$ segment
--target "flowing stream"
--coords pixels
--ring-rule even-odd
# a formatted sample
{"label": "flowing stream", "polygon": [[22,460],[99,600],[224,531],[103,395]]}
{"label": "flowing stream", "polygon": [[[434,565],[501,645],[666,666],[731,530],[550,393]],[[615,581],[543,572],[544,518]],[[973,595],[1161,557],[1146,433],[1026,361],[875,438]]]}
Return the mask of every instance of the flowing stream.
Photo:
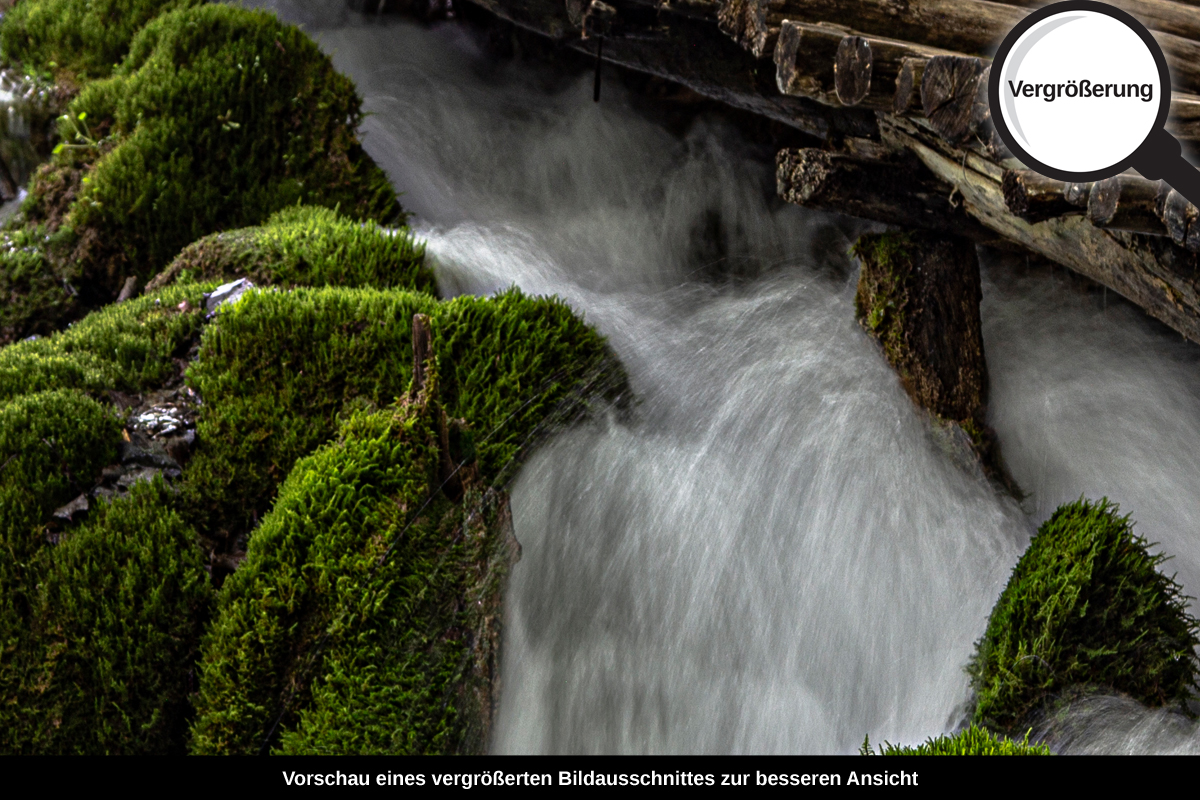
{"label": "flowing stream", "polygon": [[[1085,495],[1114,499],[1163,550],[1190,595],[1200,594],[1200,352],[1113,295],[1087,294],[1064,275],[990,257],[984,265],[983,331],[991,378],[990,417],[1012,472],[1028,496],[1021,504],[1000,494],[910,402],[879,351],[852,319],[856,269],[845,252],[862,225],[777,203],[770,164],[720,120],[700,117],[681,138],[637,112],[614,80],[593,105],[590,76],[562,79],[543,67],[491,63],[464,29],[365,17],[316,0],[271,4],[286,20],[303,23],[367,99],[363,143],[402,191],[446,293],[488,293],[515,283],[528,293],[558,294],[605,334],[628,368],[639,403],[628,421],[602,420],[556,438],[527,463],[512,491],[515,529],[524,549],[507,596],[502,705],[493,749],[499,752],[853,752],[864,738],[914,743],[961,724],[969,687],[963,670],[997,596],[1036,527],[1060,503]],[[1064,751],[1200,751],[1200,735],[1181,715],[1149,711],[1114,697],[1082,702],[1048,732]],[[724,269],[740,279],[715,282],[708,276]]]}

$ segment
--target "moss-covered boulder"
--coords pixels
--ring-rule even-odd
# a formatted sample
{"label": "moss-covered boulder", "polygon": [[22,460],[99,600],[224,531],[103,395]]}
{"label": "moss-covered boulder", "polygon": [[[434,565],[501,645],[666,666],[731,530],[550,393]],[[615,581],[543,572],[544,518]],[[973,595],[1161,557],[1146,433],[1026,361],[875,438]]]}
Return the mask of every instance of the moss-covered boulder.
{"label": "moss-covered boulder", "polygon": [[860,749],[861,755],[1051,755],[1049,748],[1043,744],[1030,744],[1028,732],[1022,741],[1016,741],[995,734],[982,727],[973,724],[958,733],[931,737],[919,745],[907,746],[885,742],[877,751],[866,739]]}
{"label": "moss-covered boulder", "polygon": [[319,206],[294,206],[275,213],[263,225],[211,234],[186,247],[146,288],[150,292],[178,281],[224,281],[246,277],[258,286],[275,285],[287,288],[298,286],[329,286],[398,288],[438,295],[436,280],[424,262],[425,246],[415,241],[409,230],[385,228],[372,221],[361,222]]}
{"label": "moss-covered boulder", "polygon": [[1126,694],[1149,706],[1172,706],[1183,709],[1197,688],[1198,623],[1189,613],[1180,586],[1157,569],[1167,557],[1148,553],[1149,543],[1133,533],[1131,521],[1106,499],[1092,503],[1083,499],[1060,507],[1040,528],[1017,564],[992,613],[969,667],[974,695],[974,721],[1010,731],[1047,702],[1071,692],[1099,690]]}
{"label": "moss-covered boulder", "polygon": [[15,397],[33,392],[60,389],[77,389],[102,398],[110,391],[139,392],[162,385],[181,374],[179,361],[198,340],[205,316],[203,294],[212,284],[190,283],[171,287],[152,296],[141,297],[120,305],[110,305],[89,315],[69,328],[54,335],[16,343],[0,349],[0,408]]}
{"label": "moss-covered boulder", "polygon": [[144,754],[182,752],[183,734],[190,714],[189,681],[211,592],[193,532],[172,509],[169,493],[161,480],[136,485],[127,496],[111,503],[101,503],[86,523],[57,546],[43,550],[33,565],[39,577],[19,647],[9,647],[0,665],[0,752],[51,754]]}
{"label": "moss-covered boulder", "polygon": [[354,132],[361,118],[361,102],[353,86],[305,34],[270,14],[219,4],[178,9],[154,18],[132,38],[128,55],[110,77],[87,83],[60,121],[61,151],[35,175],[23,211],[6,230],[0,251],[0,293],[12,299],[0,312],[0,343],[54,330],[88,310],[112,301],[131,276],[144,282],[166,266],[184,246],[214,231],[261,223],[273,212],[303,202],[338,208],[347,216],[387,223],[402,222],[403,212],[384,174],[363,151]]}
{"label": "moss-covered boulder", "polygon": [[578,413],[586,396],[598,393],[617,398],[626,388],[624,375],[604,340],[561,302],[551,298],[529,298],[515,289],[491,298],[461,297],[443,303],[424,293],[328,287],[251,293],[225,312],[204,334],[199,359],[188,378],[206,402],[197,426],[201,445],[187,470],[185,495],[205,534],[224,541],[244,534],[266,513],[277,488],[298,460],[335,436],[339,415],[364,406],[384,407],[405,392],[412,377],[412,318],[421,313],[431,317],[436,357],[441,365],[443,401],[450,416],[464,419],[476,432],[480,465],[490,480],[501,481],[515,472],[518,456],[553,416]]}
{"label": "moss-covered boulder", "polygon": [[477,752],[485,745],[500,579],[508,565],[498,494],[486,490],[472,469],[457,503],[442,492],[443,434],[448,421],[437,400],[436,376],[430,376],[420,394],[384,411],[353,413],[342,427],[338,439],[297,463],[281,490],[277,503],[252,538],[246,563],[223,586],[217,617],[205,641],[192,752],[212,754],[255,753],[265,749],[294,754],[417,753]]}
{"label": "moss-covered boulder", "polygon": [[135,35],[149,20],[166,11],[200,4],[203,0],[22,0],[6,11],[0,29],[0,51],[6,64],[19,64],[32,71],[55,73],[60,79],[74,84],[88,79],[107,76],[124,58]]}

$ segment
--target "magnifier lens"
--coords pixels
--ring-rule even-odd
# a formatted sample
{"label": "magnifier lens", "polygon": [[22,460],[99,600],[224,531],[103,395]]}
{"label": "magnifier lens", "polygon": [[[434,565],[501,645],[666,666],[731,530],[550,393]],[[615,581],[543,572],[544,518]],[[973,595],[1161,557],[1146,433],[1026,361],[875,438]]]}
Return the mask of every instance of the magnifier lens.
{"label": "magnifier lens", "polygon": [[1049,16],[1030,27],[1015,43],[1001,66],[1001,109],[1007,128],[1018,144],[1037,161],[1060,171],[1084,173],[1106,170],[1131,157],[1155,127],[1162,97],[1171,87],[1160,85],[1160,75],[1154,55],[1136,31],[1109,15],[1083,10],[1071,10]]}

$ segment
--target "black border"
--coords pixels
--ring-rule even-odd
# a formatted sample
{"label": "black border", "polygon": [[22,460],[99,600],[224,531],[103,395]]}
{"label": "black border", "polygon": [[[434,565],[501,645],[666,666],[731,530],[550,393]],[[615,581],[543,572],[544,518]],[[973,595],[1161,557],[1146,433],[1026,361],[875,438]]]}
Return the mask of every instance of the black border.
{"label": "black border", "polygon": [[1000,103],[1002,66],[1010,51],[1020,37],[1031,27],[1047,17],[1070,11],[1085,10],[1107,15],[1125,24],[1141,37],[1154,57],[1160,76],[1160,105],[1155,123],[1148,135],[1146,141],[1165,125],[1171,102],[1171,78],[1166,60],[1161,48],[1145,26],[1130,14],[1116,7],[1093,0],[1067,0],[1036,9],[1022,20],[1006,35],[993,59],[989,80],[989,103],[993,125],[1010,151],[1028,167],[1044,175],[1063,181],[1086,182],[1101,180],[1124,172],[1131,166],[1145,141],[1123,160],[1107,168],[1086,172],[1071,172],[1057,169],[1038,161],[1017,144],[1004,119]]}

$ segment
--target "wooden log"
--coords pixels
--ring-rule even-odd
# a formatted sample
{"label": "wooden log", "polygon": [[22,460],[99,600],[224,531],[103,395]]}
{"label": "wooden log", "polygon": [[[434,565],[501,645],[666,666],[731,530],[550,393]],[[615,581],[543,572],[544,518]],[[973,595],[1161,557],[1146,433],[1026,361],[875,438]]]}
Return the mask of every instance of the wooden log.
{"label": "wooden log", "polygon": [[1080,214],[1080,208],[1066,200],[1064,193],[1067,184],[1041,175],[1031,170],[1005,170],[1001,186],[1005,203],[1010,211],[1022,219],[1034,223],[1069,214]]}
{"label": "wooden log", "polygon": [[921,86],[921,101],[924,114],[936,132],[951,144],[962,144],[975,133],[983,117],[976,107],[981,90],[986,94],[987,62],[975,57],[943,56],[932,57],[924,69]]}
{"label": "wooden log", "polygon": [[970,157],[965,163],[954,154],[943,151],[936,138],[899,116],[880,119],[883,140],[895,149],[912,151],[937,178],[955,187],[967,212],[988,228],[1006,238],[1113,289],[1189,339],[1200,342],[1200,282],[1196,278],[1196,257],[1170,244],[1166,237],[1147,237],[1138,234],[1097,228],[1079,215],[1059,217],[1034,225],[1010,213],[999,182],[972,168]]}
{"label": "wooden log", "polygon": [[1064,185],[1064,200],[1071,205],[1080,208],[1086,208],[1088,203],[1088,197],[1092,184],[1090,183],[1069,182]]}
{"label": "wooden log", "polygon": [[893,100],[893,113],[902,115],[923,114],[920,92],[924,69],[929,59],[908,57],[902,60],[896,83],[896,88]]}
{"label": "wooden log", "polygon": [[897,157],[887,161],[809,148],[781,150],[777,156],[777,190],[782,199],[800,205],[878,221],[908,229],[923,229],[964,236],[980,243],[994,243],[996,238],[964,214],[961,208],[951,202],[949,189],[911,158]]}
{"label": "wooden log", "polygon": [[841,42],[847,35],[845,29],[828,26],[803,24],[786,21],[782,25],[778,42],[773,54],[776,65],[776,82],[780,93],[791,96],[806,97],[827,105],[841,106],[837,96],[834,67]]}
{"label": "wooden log", "polygon": [[1090,190],[1087,206],[1087,217],[1092,224],[1105,229],[1131,231],[1165,236],[1167,231],[1158,213],[1160,181],[1150,181],[1134,175],[1119,175],[1095,183]]}
{"label": "wooden log", "polygon": [[1186,247],[1193,252],[1200,250],[1200,227],[1197,223],[1200,218],[1197,208],[1176,191],[1170,190],[1162,200],[1158,209],[1160,218],[1165,226],[1170,237],[1177,244]]}
{"label": "wooden log", "polygon": [[[722,0],[741,12],[742,33],[734,38],[747,48],[754,35],[745,28],[764,29],[780,26],[785,19],[810,23],[831,23],[846,26],[859,32],[941,48],[970,55],[989,56],[1008,32],[1029,13],[1027,9],[985,0],[922,0],[918,3],[911,0]],[[1155,31],[1153,35],[1166,55],[1175,87],[1187,91],[1200,91],[1200,43],[1174,34]]]}
{"label": "wooden log", "polygon": [[[1191,40],[1200,40],[1200,9],[1195,6],[1200,3],[1195,0],[1191,4],[1166,0],[1105,0],[1106,3],[1126,11],[1143,23],[1150,30],[1174,34]],[[1003,4],[1031,8],[1036,8],[1049,4],[1043,0],[995,0]]]}
{"label": "wooden log", "polygon": [[138,279],[136,275],[127,277],[115,301],[116,304],[124,303],[134,297],[137,291]]}
{"label": "wooden log", "polygon": [[[835,65],[835,84],[838,98],[844,106],[860,105],[867,108],[890,111],[894,109],[901,81],[911,81],[914,67],[919,62],[921,73],[929,58],[939,55],[952,55],[938,49],[880,37],[850,33],[845,37],[839,47]],[[905,79],[906,62],[908,66],[908,75]]]}
{"label": "wooden log", "polygon": [[997,45],[1002,37],[1028,13],[1025,9],[982,0],[922,0],[918,3],[907,0],[723,0],[723,4],[741,6],[743,18],[750,18],[744,7],[751,5],[759,7],[751,13],[766,26],[778,25],[785,19],[813,23],[823,22],[843,25],[860,32],[971,54],[986,54]]}
{"label": "wooden log", "polygon": [[943,419],[982,425],[987,386],[987,375],[980,318],[981,282],[975,247],[969,240],[937,233],[904,231],[862,236],[852,250],[862,264],[855,302],[856,316],[866,332],[882,344],[885,356],[899,374],[904,387],[914,402]]}

